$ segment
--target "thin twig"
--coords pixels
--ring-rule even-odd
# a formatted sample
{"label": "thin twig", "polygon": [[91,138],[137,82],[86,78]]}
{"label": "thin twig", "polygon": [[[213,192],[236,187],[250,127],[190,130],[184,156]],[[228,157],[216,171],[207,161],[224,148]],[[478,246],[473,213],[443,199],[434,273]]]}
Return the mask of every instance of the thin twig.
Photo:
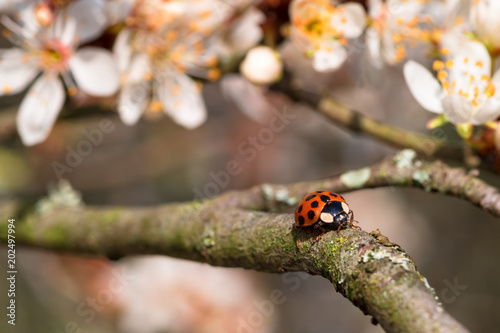
{"label": "thin twig", "polygon": [[298,103],[305,103],[330,119],[333,123],[358,133],[367,135],[373,138],[386,143],[398,149],[412,149],[421,154],[430,157],[438,157],[460,161],[463,161],[464,152],[462,146],[449,144],[445,140],[422,133],[411,131],[376,120],[362,113],[352,109],[336,101],[332,97],[324,96],[296,87],[292,79],[286,78],[271,87],[271,90],[280,92],[286,94],[289,98]]}
{"label": "thin twig", "polygon": [[477,170],[467,171],[462,168],[453,168],[440,161],[428,161],[419,157],[415,151],[406,149],[372,166],[346,172],[338,176],[322,180],[283,185],[263,184],[235,194],[231,192],[222,195],[235,197],[229,203],[234,203],[236,207],[242,208],[249,207],[253,209],[268,210],[278,209],[287,205],[295,205],[307,193],[319,190],[330,190],[342,193],[360,189],[384,187],[392,186],[421,188],[427,191],[458,197],[482,209],[496,217],[500,217],[500,192],[494,187],[479,179]]}

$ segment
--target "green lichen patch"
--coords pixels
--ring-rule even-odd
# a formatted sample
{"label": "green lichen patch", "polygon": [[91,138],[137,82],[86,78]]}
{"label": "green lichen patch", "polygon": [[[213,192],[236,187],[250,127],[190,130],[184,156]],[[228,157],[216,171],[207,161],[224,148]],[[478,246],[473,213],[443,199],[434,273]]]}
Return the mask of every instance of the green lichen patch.
{"label": "green lichen patch", "polygon": [[345,173],[340,176],[340,180],[349,188],[354,189],[358,188],[362,188],[365,184],[370,178],[371,172],[370,168],[366,167],[358,170],[350,171]]}
{"label": "green lichen patch", "polygon": [[274,192],[272,186],[271,186],[267,184],[263,184],[261,187],[264,197],[268,200],[272,200],[274,197]]}
{"label": "green lichen patch", "polygon": [[415,271],[416,269],[411,259],[407,257],[404,253],[396,254],[383,248],[378,248],[374,250],[370,250],[366,251],[360,259],[360,262],[367,263],[384,259],[389,259],[393,263],[401,267],[407,271]]}
{"label": "green lichen patch", "polygon": [[428,171],[424,170],[418,170],[414,172],[412,177],[414,181],[420,184],[423,184],[427,182],[431,177],[430,173]]}
{"label": "green lichen patch", "polygon": [[36,212],[43,215],[51,213],[59,207],[68,207],[79,208],[83,207],[83,203],[81,194],[77,191],[73,189],[70,183],[67,180],[61,179],[56,187],[49,188],[49,195],[41,199],[36,205]]}
{"label": "green lichen patch", "polygon": [[216,244],[215,239],[215,231],[211,228],[207,228],[209,227],[205,228],[202,234],[202,243],[204,247],[209,248],[213,247]]}
{"label": "green lichen patch", "polygon": [[286,204],[286,205],[291,206],[296,205],[299,201],[300,199],[294,196],[290,196],[288,190],[284,188],[278,189],[274,189],[271,185],[265,184],[264,183],[261,187],[263,194],[266,199],[270,201],[274,201]]}
{"label": "green lichen patch", "polygon": [[400,152],[394,156],[394,160],[398,169],[405,169],[411,167],[415,158],[418,154],[413,150],[409,149],[405,149]]}

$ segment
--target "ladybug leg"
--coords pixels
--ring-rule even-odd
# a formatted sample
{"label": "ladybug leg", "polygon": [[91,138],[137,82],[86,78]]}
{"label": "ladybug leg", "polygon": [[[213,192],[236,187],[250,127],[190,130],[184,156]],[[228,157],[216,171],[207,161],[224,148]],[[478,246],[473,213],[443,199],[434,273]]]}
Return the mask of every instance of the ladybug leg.
{"label": "ladybug leg", "polygon": [[321,239],[324,234],[324,232],[323,232],[317,236],[313,239],[313,243],[311,244],[314,244]]}
{"label": "ladybug leg", "polygon": [[349,212],[349,216],[348,225],[352,228],[359,230],[361,230],[361,228],[353,223],[358,223],[358,221],[354,220],[354,214],[352,210]]}
{"label": "ladybug leg", "polygon": [[323,236],[326,231],[322,226],[320,223],[318,223],[314,225],[314,230],[320,230],[320,234],[316,236],[313,240],[313,244],[317,242]]}

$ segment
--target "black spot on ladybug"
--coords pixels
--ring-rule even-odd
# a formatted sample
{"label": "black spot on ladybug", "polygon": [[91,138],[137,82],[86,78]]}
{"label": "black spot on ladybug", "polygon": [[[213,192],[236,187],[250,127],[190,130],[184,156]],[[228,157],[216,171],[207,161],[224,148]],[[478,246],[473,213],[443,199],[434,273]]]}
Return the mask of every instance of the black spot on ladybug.
{"label": "black spot on ladybug", "polygon": [[317,195],[313,194],[311,195],[310,195],[304,200],[307,201],[308,201],[312,199]]}
{"label": "black spot on ladybug", "polygon": [[314,218],[315,214],[316,213],[312,210],[310,210],[309,212],[308,210],[307,216],[308,214],[308,218],[312,220]]}
{"label": "black spot on ladybug", "polygon": [[301,205],[299,206],[297,211],[299,212],[297,213],[301,213],[303,208],[303,205]]}
{"label": "black spot on ladybug", "polygon": [[326,203],[330,202],[330,198],[329,197],[325,195],[321,195],[320,198],[324,203]]}
{"label": "black spot on ladybug", "polygon": [[299,216],[298,221],[299,219],[299,225],[302,226],[304,225],[305,220],[303,216]]}
{"label": "black spot on ladybug", "polygon": [[331,192],[329,192],[329,195],[336,198],[337,197],[339,196],[335,193]]}
{"label": "black spot on ladybug", "polygon": [[316,193],[322,193],[322,191],[316,191]]}
{"label": "black spot on ladybug", "polygon": [[319,205],[318,201],[314,201],[311,203],[311,207],[313,208],[317,208]]}

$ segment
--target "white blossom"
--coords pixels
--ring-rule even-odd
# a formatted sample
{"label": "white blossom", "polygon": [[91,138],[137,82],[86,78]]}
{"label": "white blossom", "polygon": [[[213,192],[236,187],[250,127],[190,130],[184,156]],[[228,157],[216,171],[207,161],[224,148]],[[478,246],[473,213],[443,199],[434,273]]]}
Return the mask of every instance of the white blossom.
{"label": "white blossom", "polygon": [[408,61],[404,67],[404,76],[411,92],[423,108],[431,112],[445,115],[449,121],[457,125],[464,124],[480,125],[496,119],[500,114],[500,94],[498,90],[500,83],[500,72],[496,71],[491,77],[491,58],[482,42],[470,41],[461,42],[455,53],[451,54],[446,61],[435,61],[433,67],[437,72],[437,79],[423,66],[413,61]]}
{"label": "white blossom", "polygon": [[[213,80],[218,79],[221,72],[216,68],[219,52],[226,52],[230,49],[239,50],[253,46],[248,41],[254,43],[262,36],[256,30],[259,14],[252,10],[249,11],[250,16],[244,15],[241,21],[237,21],[251,38],[239,38],[241,43],[235,40],[229,45],[222,42],[217,29],[234,14],[234,8],[216,0],[195,0],[166,2],[156,0],[148,2],[136,3],[133,16],[128,18],[129,26],[119,33],[114,49],[122,74],[122,90],[119,97],[118,111],[123,122],[129,125],[135,124],[146,110],[163,111],[177,123],[187,128],[194,128],[202,124],[206,118],[206,109],[199,85],[188,75]],[[236,29],[239,35],[243,36],[243,30]]]}
{"label": "white blossom", "polygon": [[97,7],[86,7],[78,0],[63,11],[59,12],[49,26],[39,25],[30,20],[33,8],[29,6],[16,16],[20,18],[18,23],[5,16],[0,21],[12,32],[11,40],[19,46],[0,50],[0,96],[22,92],[34,79],[35,81],[21,103],[17,118],[18,132],[24,144],[32,145],[45,141],[64,103],[65,93],[63,81],[70,95],[76,92],[77,87],[87,94],[98,96],[108,96],[117,92],[119,81],[119,72],[112,55],[109,51],[94,47],[77,48],[80,43],[95,38],[107,23],[94,14]]}
{"label": "white blossom", "polygon": [[350,39],[359,37],[362,33],[366,24],[365,12],[361,4],[348,2],[340,5],[336,5],[332,2],[328,0],[293,0],[290,5],[290,16],[292,25],[291,30],[291,38],[295,45],[313,57],[313,66],[316,71],[322,72],[333,71],[339,68],[347,58],[348,54],[345,47]]}
{"label": "white blossom", "polygon": [[422,25],[429,24],[432,20],[430,15],[424,16],[423,11],[427,1],[423,0],[369,0],[369,14],[371,22],[366,32],[366,43],[368,50],[369,59],[375,67],[380,68],[386,63],[392,65],[400,62],[407,57],[407,44],[414,42],[427,42],[431,34]]}

